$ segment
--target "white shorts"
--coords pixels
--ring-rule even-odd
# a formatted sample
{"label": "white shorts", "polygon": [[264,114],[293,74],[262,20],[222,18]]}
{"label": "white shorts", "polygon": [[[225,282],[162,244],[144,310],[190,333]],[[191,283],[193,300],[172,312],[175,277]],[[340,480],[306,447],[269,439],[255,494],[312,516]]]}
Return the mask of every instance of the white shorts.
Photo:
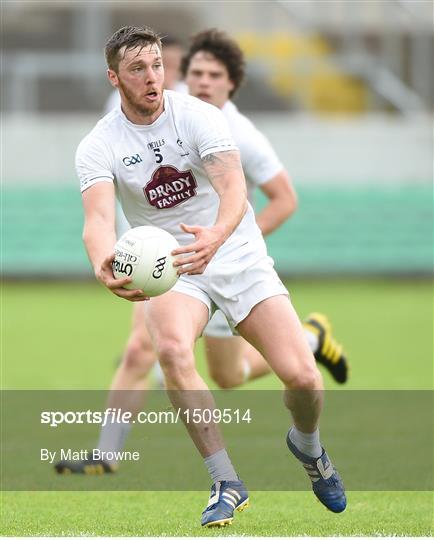
{"label": "white shorts", "polygon": [[231,328],[235,327],[248,316],[253,307],[262,301],[272,296],[283,295],[288,296],[288,292],[282,283],[273,267],[275,262],[267,256],[265,247],[259,246],[258,250],[253,249],[249,242],[245,249],[242,247],[220,258],[213,259],[203,274],[190,276],[182,275],[175,285],[172,290],[192,296],[202,301],[208,308],[210,318],[217,308],[221,310],[226,317]]}
{"label": "white shorts", "polygon": [[229,324],[227,319],[224,314],[219,308],[214,313],[203,331],[203,335],[212,337],[221,338],[225,338],[232,337],[235,335],[233,330]]}

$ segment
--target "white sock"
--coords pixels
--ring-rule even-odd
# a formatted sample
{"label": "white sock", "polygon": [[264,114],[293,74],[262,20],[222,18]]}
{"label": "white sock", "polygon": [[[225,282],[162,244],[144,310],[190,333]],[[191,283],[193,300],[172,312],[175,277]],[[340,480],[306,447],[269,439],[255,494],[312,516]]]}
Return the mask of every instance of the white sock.
{"label": "white sock", "polygon": [[319,339],[317,334],[316,334],[304,327],[304,331],[310,348],[313,353],[316,353],[318,349],[319,345]]}
{"label": "white sock", "polygon": [[[101,428],[100,436],[97,448],[104,452],[113,452],[122,450],[132,425],[131,423],[117,423],[108,423]],[[106,461],[111,464],[116,464],[116,460],[110,461]]]}
{"label": "white sock", "polygon": [[247,358],[243,358],[243,381],[244,383],[248,381],[250,379],[251,371],[251,367],[250,363]]}
{"label": "white sock", "polygon": [[153,371],[156,385],[161,389],[165,389],[165,378],[161,366],[159,362],[156,362],[153,368]]}
{"label": "white sock", "polygon": [[227,453],[226,449],[223,449],[205,458],[204,462],[212,479],[213,483],[219,481],[238,480],[238,477],[235,471]]}
{"label": "white sock", "polygon": [[322,448],[320,443],[319,430],[320,429],[316,429],[313,433],[304,433],[300,431],[293,425],[289,433],[289,437],[292,442],[297,448],[301,452],[313,458],[319,458],[322,454]]}

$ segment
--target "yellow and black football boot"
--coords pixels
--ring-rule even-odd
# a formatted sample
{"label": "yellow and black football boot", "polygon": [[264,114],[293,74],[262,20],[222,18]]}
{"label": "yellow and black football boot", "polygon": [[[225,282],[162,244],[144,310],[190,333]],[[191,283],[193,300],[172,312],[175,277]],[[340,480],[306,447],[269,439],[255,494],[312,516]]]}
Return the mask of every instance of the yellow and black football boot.
{"label": "yellow and black football boot", "polygon": [[95,475],[99,475],[115,473],[117,470],[117,465],[112,465],[100,459],[95,459],[89,458],[89,459],[78,461],[71,461],[63,460],[56,463],[54,467],[57,473],[64,475],[76,474]]}
{"label": "yellow and black football boot", "polygon": [[317,362],[326,368],[337,383],[342,384],[346,382],[348,378],[349,368],[346,356],[344,354],[342,345],[337,342],[332,335],[332,328],[330,323],[326,316],[320,313],[311,313],[303,323],[303,327],[309,331],[317,335],[319,341],[318,348],[314,355]]}

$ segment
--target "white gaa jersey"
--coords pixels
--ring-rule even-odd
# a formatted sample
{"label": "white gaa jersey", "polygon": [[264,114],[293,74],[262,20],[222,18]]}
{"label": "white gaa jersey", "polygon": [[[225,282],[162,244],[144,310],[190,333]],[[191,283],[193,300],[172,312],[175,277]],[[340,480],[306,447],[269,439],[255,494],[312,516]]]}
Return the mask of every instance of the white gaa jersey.
{"label": "white gaa jersey", "polygon": [[[181,245],[191,243],[193,235],[182,232],[179,226],[181,222],[191,225],[212,226],[216,221],[219,204],[219,198],[204,171],[202,159],[212,153],[231,150],[237,150],[222,112],[215,107],[191,96],[166,90],[164,94],[164,111],[152,125],[139,125],[131,123],[119,108],[106,115],[81,142],[76,152],[76,167],[83,192],[97,182],[113,182],[124,213],[131,226],[150,225],[157,226],[173,234]],[[216,254],[216,258],[247,243],[252,247],[257,241],[257,248],[262,251],[264,243],[259,229],[256,224],[252,208],[248,204],[248,209],[240,224]]]}
{"label": "white gaa jersey", "polygon": [[229,125],[230,130],[236,145],[239,148],[241,161],[246,179],[248,192],[248,199],[252,202],[254,189],[259,186],[268,182],[278,173],[284,168],[277,156],[268,140],[254,125],[247,117],[240,113],[235,104],[228,100],[223,107],[222,111]]}

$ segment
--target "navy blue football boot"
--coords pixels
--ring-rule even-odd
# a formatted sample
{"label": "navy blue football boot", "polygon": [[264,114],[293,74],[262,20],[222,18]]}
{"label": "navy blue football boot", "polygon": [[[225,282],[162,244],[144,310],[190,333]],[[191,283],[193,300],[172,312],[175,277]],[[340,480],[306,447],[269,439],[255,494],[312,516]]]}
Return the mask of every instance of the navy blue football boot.
{"label": "navy blue football boot", "polygon": [[222,527],[232,524],[235,509],[240,512],[249,506],[249,500],[248,493],[242,480],[237,481],[226,481],[216,482],[211,488],[211,492],[207,507],[202,514],[201,525],[207,527]]}
{"label": "navy blue football boot", "polygon": [[334,513],[339,513],[344,511],[346,507],[346,497],[343,483],[337,471],[334,467],[324,449],[320,458],[313,458],[299,451],[292,442],[289,436],[291,430],[289,430],[286,440],[289,449],[302,464],[306,471],[312,483],[312,488],[314,493],[321,503]]}

